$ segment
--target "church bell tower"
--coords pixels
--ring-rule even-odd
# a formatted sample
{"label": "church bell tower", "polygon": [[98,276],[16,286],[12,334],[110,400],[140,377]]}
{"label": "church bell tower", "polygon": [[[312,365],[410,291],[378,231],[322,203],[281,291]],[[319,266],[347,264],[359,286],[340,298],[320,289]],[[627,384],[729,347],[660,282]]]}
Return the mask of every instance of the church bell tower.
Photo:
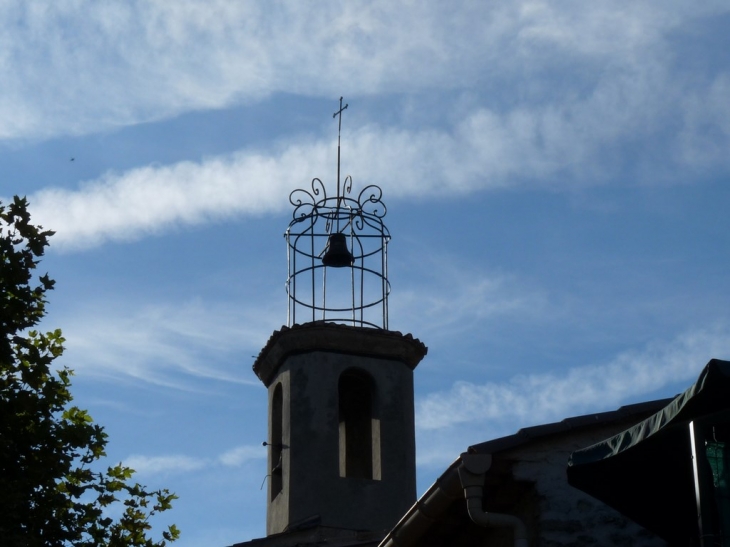
{"label": "church bell tower", "polygon": [[[416,500],[413,371],[428,350],[423,343],[409,335],[388,330],[388,309],[387,246],[391,236],[383,222],[386,211],[379,186],[367,186],[354,197],[350,175],[340,182],[340,140],[339,133],[336,195],[328,197],[324,183],[315,177],[310,190],[299,189],[292,192],[293,218],[285,234],[289,268],[286,286],[289,306],[287,326],[273,333],[253,365],[254,372],[268,389],[268,457],[267,536],[315,526],[326,532],[338,530],[380,532],[389,530]],[[339,127],[345,109],[340,98]]]}

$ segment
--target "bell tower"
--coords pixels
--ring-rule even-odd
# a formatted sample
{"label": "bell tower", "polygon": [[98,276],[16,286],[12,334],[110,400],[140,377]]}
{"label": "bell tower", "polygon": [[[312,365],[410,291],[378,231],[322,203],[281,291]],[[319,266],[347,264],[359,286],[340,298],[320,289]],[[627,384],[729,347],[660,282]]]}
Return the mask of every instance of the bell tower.
{"label": "bell tower", "polygon": [[[285,234],[288,252],[288,325],[273,333],[252,367],[267,388],[269,406],[267,536],[315,526],[326,534],[346,531],[387,532],[416,500],[413,371],[428,350],[423,343],[409,335],[388,330],[388,310],[387,245],[391,237],[383,222],[386,211],[379,186],[369,185],[353,198],[351,176],[340,182],[340,139],[339,134],[336,196],[328,197],[324,184],[317,178],[312,180],[311,191],[300,189],[290,193],[294,216]],[[345,108],[340,98],[339,125]]]}

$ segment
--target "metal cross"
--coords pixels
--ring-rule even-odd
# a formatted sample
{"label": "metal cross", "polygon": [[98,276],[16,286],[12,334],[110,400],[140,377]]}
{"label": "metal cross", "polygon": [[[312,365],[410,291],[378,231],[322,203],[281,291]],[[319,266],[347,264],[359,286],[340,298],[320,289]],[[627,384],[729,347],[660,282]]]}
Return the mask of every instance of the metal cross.
{"label": "metal cross", "polygon": [[342,107],[343,97],[340,97],[340,107],[338,111],[333,114],[333,119],[339,115],[338,132],[338,148],[337,171],[337,200],[336,202],[338,208],[340,204],[340,144],[341,128],[342,112],[349,107],[347,103]]}
{"label": "metal cross", "polygon": [[340,97],[339,102],[340,100],[340,109],[336,112],[333,115],[333,119],[334,118],[339,115],[340,116],[339,125],[339,130],[341,130],[341,115],[344,110],[348,108],[349,104],[345,104],[344,107],[342,105],[343,97]]}

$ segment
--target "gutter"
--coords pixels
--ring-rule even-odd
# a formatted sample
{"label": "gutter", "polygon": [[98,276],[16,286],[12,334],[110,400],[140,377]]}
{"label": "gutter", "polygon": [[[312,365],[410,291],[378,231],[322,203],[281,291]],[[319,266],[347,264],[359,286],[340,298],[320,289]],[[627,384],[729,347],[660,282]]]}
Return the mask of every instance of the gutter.
{"label": "gutter", "polygon": [[519,518],[513,515],[499,513],[485,512],[482,505],[484,485],[486,472],[491,466],[492,458],[491,454],[470,454],[466,453],[461,455],[462,465],[458,468],[458,472],[467,502],[468,513],[473,522],[484,527],[512,527],[515,547],[528,547],[527,532],[525,525]]}
{"label": "gutter", "polygon": [[434,522],[438,521],[452,503],[463,497],[466,499],[468,513],[473,522],[482,527],[510,527],[514,531],[514,547],[528,547],[527,532],[524,523],[516,516],[498,513],[485,513],[482,508],[483,490],[486,473],[491,466],[492,458],[491,454],[473,454],[463,453],[437,480],[407,512],[377,547],[410,547],[418,545],[420,539]]}

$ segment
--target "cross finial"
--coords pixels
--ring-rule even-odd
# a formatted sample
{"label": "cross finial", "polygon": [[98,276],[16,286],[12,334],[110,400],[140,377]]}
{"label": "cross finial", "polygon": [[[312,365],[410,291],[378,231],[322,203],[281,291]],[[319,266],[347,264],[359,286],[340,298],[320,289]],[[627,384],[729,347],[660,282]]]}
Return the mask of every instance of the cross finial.
{"label": "cross finial", "polygon": [[340,116],[339,125],[339,129],[341,132],[341,124],[342,112],[346,109],[347,109],[349,105],[345,103],[344,107],[342,106],[343,98],[344,97],[340,97],[339,101],[340,103],[340,109],[336,112],[333,115],[333,119],[334,118],[339,115]]}
{"label": "cross finial", "polygon": [[333,118],[339,116],[338,129],[338,148],[337,171],[337,204],[339,207],[340,199],[340,147],[341,127],[342,113],[348,106],[348,104],[342,105],[343,101],[343,97],[339,98],[340,107],[338,111],[333,114]]}

